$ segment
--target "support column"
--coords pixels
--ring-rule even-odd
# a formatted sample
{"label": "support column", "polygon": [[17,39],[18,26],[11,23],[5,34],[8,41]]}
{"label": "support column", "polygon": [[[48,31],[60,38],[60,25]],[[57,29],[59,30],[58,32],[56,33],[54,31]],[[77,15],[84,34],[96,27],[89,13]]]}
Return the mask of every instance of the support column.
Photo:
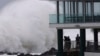
{"label": "support column", "polygon": [[86,38],[85,40],[86,34],[85,33],[85,29],[80,29],[80,56],[84,56],[85,46]]}
{"label": "support column", "polygon": [[94,50],[98,50],[98,33],[97,29],[94,29]]}
{"label": "support column", "polygon": [[57,56],[63,56],[63,29],[57,29],[58,41],[58,49]]}
{"label": "support column", "polygon": [[[57,29],[58,41],[58,49],[57,56],[63,56],[63,29]],[[57,10],[57,23],[59,24],[60,23],[59,18],[59,1],[57,1],[57,6],[56,4]]]}

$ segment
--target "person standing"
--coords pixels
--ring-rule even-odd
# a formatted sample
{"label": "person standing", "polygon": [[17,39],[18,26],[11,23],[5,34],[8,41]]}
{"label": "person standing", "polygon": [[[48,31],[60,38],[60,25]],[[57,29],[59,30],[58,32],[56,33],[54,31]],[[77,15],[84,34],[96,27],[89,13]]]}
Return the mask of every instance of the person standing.
{"label": "person standing", "polygon": [[64,36],[64,44],[65,42],[64,47],[64,51],[69,51],[71,47],[71,40],[69,36]]}
{"label": "person standing", "polygon": [[77,34],[76,39],[76,48],[78,49],[80,45],[80,38],[79,34]]}

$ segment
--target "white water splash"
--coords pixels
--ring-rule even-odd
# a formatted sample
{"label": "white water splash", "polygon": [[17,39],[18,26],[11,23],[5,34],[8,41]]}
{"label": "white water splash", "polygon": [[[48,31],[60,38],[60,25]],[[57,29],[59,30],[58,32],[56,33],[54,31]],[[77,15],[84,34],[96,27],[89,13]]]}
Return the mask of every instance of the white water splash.
{"label": "white water splash", "polygon": [[52,47],[56,47],[56,30],[54,29],[50,29],[49,26],[49,15],[50,13],[54,13],[56,9],[55,5],[47,1],[33,0],[15,0],[15,1],[6,6],[2,11],[0,15],[0,51],[13,52],[25,52],[23,53],[32,52],[43,52],[51,48]]}

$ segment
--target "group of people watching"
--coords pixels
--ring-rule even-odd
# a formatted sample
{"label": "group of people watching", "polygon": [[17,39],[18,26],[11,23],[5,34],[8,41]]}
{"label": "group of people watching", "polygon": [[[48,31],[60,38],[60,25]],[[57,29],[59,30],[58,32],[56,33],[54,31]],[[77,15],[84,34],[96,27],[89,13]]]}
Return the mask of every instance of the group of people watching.
{"label": "group of people watching", "polygon": [[[64,36],[64,51],[70,50],[71,48],[71,40],[69,36]],[[75,42],[76,40],[76,49],[78,49],[80,45],[80,38],[79,34],[77,34],[76,38]]]}

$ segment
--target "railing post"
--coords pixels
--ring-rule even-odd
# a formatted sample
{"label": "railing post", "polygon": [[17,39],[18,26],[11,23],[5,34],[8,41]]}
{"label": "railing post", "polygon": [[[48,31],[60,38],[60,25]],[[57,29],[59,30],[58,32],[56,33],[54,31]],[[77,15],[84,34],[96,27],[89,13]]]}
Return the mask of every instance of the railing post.
{"label": "railing post", "polygon": [[63,23],[66,23],[66,4],[64,0],[63,3],[63,15],[64,19]]}
{"label": "railing post", "polygon": [[57,6],[56,4],[57,10],[57,23],[59,24],[60,23],[59,20],[59,13],[60,15],[59,10],[59,1],[57,1]]}

